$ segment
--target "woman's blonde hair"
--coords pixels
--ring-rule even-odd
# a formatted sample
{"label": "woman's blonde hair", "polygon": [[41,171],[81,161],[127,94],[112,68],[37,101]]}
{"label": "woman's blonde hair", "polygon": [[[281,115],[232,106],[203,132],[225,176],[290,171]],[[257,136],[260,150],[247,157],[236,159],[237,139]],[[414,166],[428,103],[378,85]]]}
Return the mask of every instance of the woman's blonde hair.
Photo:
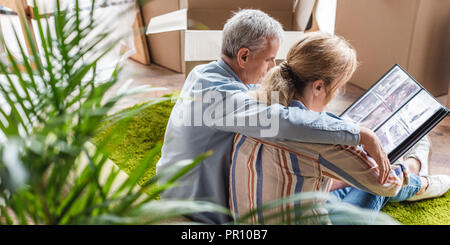
{"label": "woman's blonde hair", "polygon": [[355,71],[357,66],[356,52],[348,42],[341,37],[321,32],[311,32],[306,34],[290,49],[284,62],[270,70],[262,80],[262,86],[255,92],[258,99],[271,104],[271,91],[279,91],[279,103],[283,105],[288,106],[296,97],[301,96],[306,85],[317,80],[321,80],[325,83],[325,87],[327,94],[326,103],[330,102],[335,92],[349,80]]}

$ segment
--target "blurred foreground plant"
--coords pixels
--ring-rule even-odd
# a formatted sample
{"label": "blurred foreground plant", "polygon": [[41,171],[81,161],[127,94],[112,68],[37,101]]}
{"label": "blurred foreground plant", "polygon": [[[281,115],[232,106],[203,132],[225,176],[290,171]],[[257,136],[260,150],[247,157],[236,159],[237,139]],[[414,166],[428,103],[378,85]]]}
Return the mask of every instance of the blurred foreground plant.
{"label": "blurred foreground plant", "polygon": [[166,188],[170,188],[176,180],[200,162],[207,154],[180,164],[170,171],[179,173],[163,186],[157,188],[157,180],[165,175],[156,176],[138,188],[136,184],[160,149],[159,145],[146,155],[132,175],[120,177],[120,170],[108,160],[108,156],[104,149],[105,145],[120,141],[121,135],[114,130],[94,146],[90,142],[102,125],[106,127],[113,122],[125,128],[131,117],[148,106],[164,98],[136,107],[132,110],[107,118],[108,113],[120,99],[133,93],[146,91],[142,86],[133,90],[121,88],[117,96],[108,99],[105,94],[117,81],[122,67],[117,63],[114,70],[106,80],[99,77],[97,66],[99,60],[110,52],[123,37],[111,38],[112,29],[102,28],[98,31],[101,24],[95,17],[96,1],[92,1],[89,10],[81,10],[77,0],[72,8],[63,8],[58,0],[53,15],[41,15],[37,6],[33,9],[38,31],[37,38],[42,47],[37,47],[32,37],[31,30],[26,27],[26,39],[31,46],[31,53],[27,53],[20,40],[16,29],[14,34],[21,54],[16,58],[1,35],[0,44],[7,54],[0,62],[0,224],[105,224],[116,223],[149,224],[188,213],[202,211],[212,211],[227,212],[227,210],[205,202],[183,201],[157,201],[153,198]]}

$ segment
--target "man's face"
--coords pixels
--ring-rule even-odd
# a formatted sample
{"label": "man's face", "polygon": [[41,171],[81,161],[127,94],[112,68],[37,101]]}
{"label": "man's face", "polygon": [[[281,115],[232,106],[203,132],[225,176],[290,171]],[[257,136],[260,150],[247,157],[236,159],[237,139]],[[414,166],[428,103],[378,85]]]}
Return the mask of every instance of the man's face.
{"label": "man's face", "polygon": [[266,48],[262,49],[255,53],[255,52],[250,53],[249,58],[248,56],[248,61],[244,69],[243,80],[244,83],[259,83],[261,78],[272,68],[276,65],[275,60],[276,55],[280,46],[280,42],[278,38],[272,38],[267,40],[267,44]]}

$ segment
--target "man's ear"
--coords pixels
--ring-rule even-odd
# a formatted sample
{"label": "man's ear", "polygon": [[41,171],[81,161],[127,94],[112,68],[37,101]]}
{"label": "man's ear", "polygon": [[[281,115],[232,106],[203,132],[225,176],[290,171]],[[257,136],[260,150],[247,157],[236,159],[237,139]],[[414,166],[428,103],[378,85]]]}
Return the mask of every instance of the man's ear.
{"label": "man's ear", "polygon": [[248,48],[240,48],[237,54],[237,60],[238,64],[241,68],[245,68],[246,65],[249,59],[250,51]]}

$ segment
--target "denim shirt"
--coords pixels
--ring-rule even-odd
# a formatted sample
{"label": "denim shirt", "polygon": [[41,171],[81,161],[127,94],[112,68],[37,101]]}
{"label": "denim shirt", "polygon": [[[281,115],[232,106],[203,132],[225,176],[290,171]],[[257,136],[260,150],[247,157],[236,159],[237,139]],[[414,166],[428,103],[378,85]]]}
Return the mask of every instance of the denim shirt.
{"label": "denim shirt", "polygon": [[[295,100],[290,103],[289,107],[297,107],[303,110],[308,110],[304,104],[301,101]],[[329,116],[338,120],[342,120],[343,119],[338,116],[330,112],[329,112],[323,111],[325,112],[321,112],[327,114]]]}
{"label": "denim shirt", "polygon": [[[247,93],[251,87],[244,84],[228,65],[222,60],[217,61],[195,67],[188,76],[171,114],[167,125],[160,159],[157,164],[156,173],[160,173],[181,160],[192,159],[212,149],[212,154],[179,180],[181,185],[164,191],[161,195],[161,199],[191,199],[208,201],[229,208],[229,196],[228,182],[234,134],[239,133],[250,137],[316,143],[338,144],[355,146],[359,144],[360,136],[360,127],[330,114],[313,112],[296,106],[286,107],[279,104],[266,105],[257,101]],[[231,216],[215,213],[199,213],[188,217],[194,220],[210,224],[221,224],[232,220]],[[277,122],[278,129],[275,133],[263,135],[262,131],[270,128],[258,120],[269,115]],[[159,184],[164,183],[169,177],[160,179]]]}

